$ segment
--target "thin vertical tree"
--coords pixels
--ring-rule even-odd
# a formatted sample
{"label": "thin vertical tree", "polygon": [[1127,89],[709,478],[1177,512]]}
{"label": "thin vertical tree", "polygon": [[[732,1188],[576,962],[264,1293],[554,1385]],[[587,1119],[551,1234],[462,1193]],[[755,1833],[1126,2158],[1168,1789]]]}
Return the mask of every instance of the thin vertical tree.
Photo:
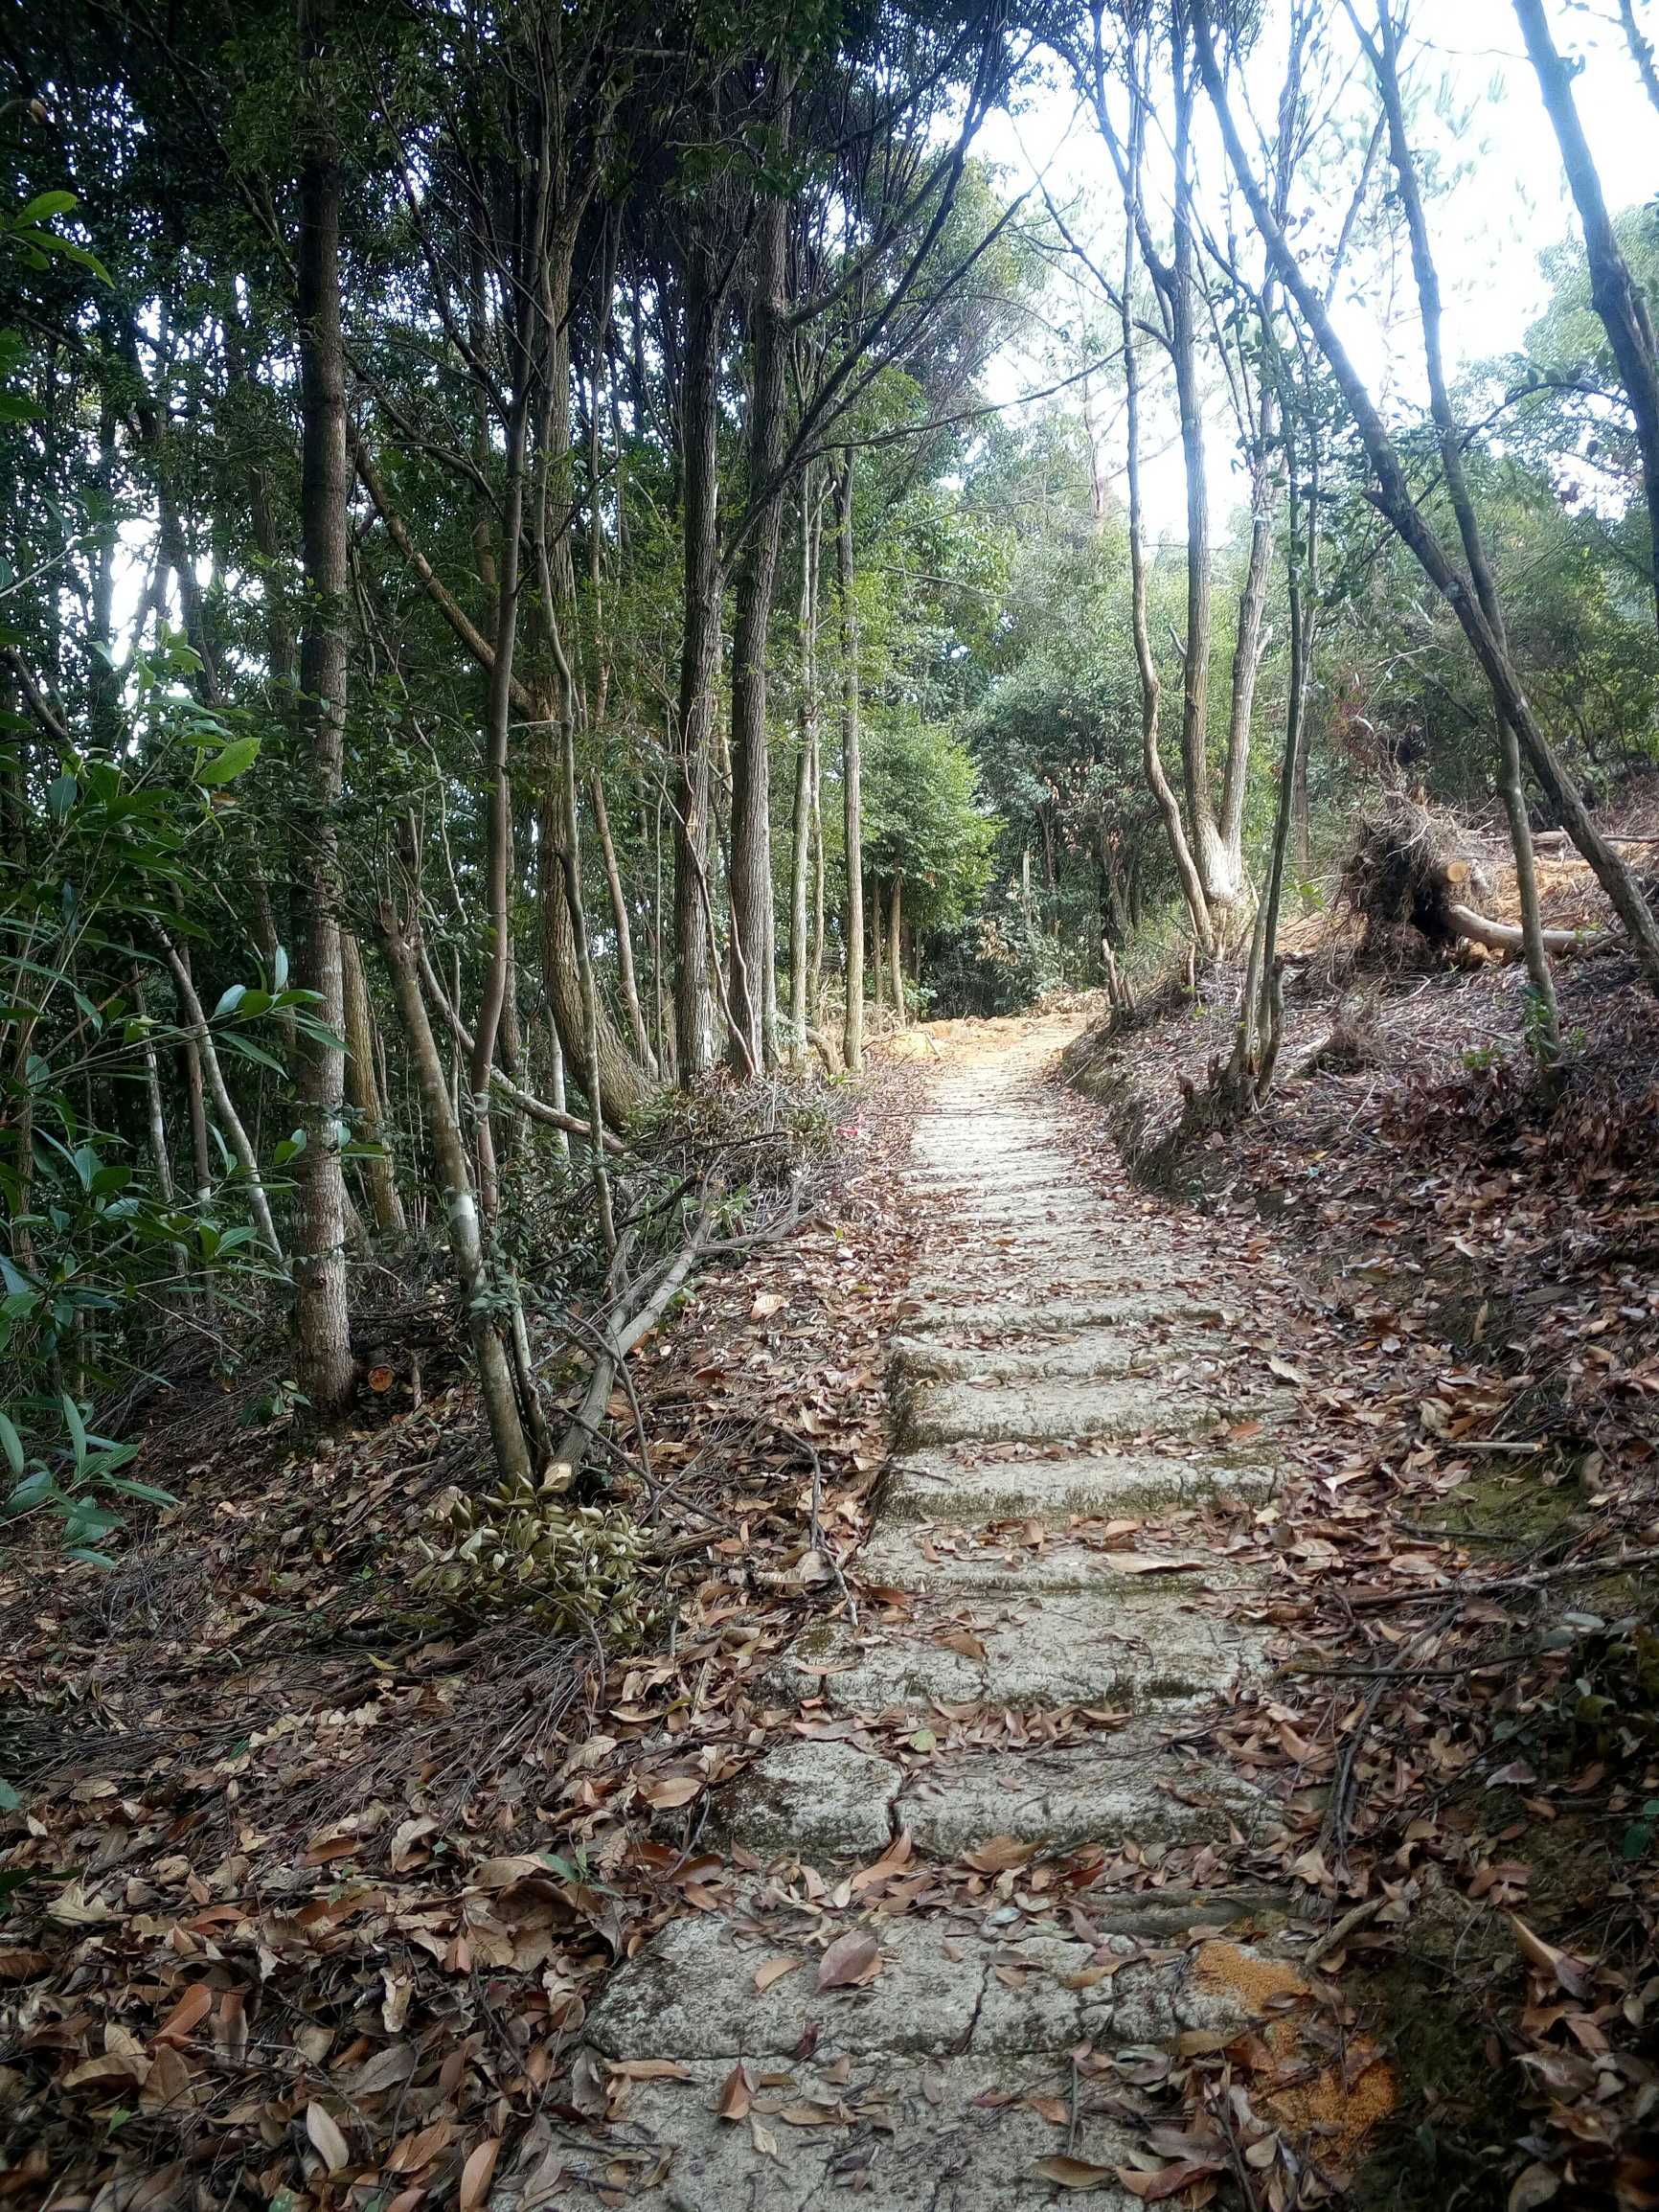
{"label": "thin vertical tree", "polygon": [[304,84],[297,269],[301,377],[301,524],[305,585],[295,775],[296,981],[315,994],[318,1018],[302,1042],[299,1069],[307,1142],[300,1159],[301,1224],[294,1260],[298,1380],[314,1412],[326,1418],[341,1412],[354,1392],[346,1259],[347,1215],[340,1141],[345,1084],[339,836],[348,671],[349,468],[339,262],[342,161],[335,103],[337,0],[300,0],[300,63]]}

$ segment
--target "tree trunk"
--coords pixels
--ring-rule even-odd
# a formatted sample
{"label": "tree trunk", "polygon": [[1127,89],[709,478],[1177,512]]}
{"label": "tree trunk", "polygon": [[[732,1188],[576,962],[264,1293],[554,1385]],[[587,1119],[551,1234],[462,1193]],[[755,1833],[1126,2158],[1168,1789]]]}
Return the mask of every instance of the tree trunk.
{"label": "tree trunk", "polygon": [[731,975],[730,997],[754,1067],[770,1067],[777,1062],[775,1025],[767,1019],[775,999],[767,706],[767,660],[771,611],[784,518],[784,493],[780,478],[785,448],[787,209],[784,199],[768,194],[761,202],[754,243],[755,272],[749,302],[751,354],[747,448],[749,497],[757,502],[738,569],[732,678]]}
{"label": "tree trunk", "polygon": [[638,1057],[654,1082],[659,1071],[643,1014],[636,977],[629,912],[611,832],[601,772],[596,767],[590,774],[589,788],[604,865],[616,934],[619,981]]}
{"label": "tree trunk", "polygon": [[714,1056],[712,1003],[708,972],[707,873],[713,846],[710,824],[712,739],[720,648],[720,578],[717,535],[718,458],[718,386],[722,314],[714,251],[707,239],[694,236],[686,263],[685,360],[681,413],[684,567],[684,620],[675,753],[674,853],[675,1022],[678,1081],[688,1087],[711,1069]]}
{"label": "tree trunk", "polygon": [[1208,714],[1213,612],[1206,442],[1194,325],[1196,247],[1193,194],[1191,133],[1193,92],[1180,10],[1173,13],[1170,45],[1174,105],[1174,239],[1170,324],[1170,349],[1176,387],[1187,501],[1187,623],[1184,651],[1181,761],[1191,848],[1208,910],[1235,903],[1241,888],[1241,874],[1234,876],[1215,812],[1208,752]]}
{"label": "tree trunk", "polygon": [[408,1037],[444,1200],[451,1262],[478,1367],[480,1385],[499,1473],[507,1479],[531,1479],[533,1471],[509,1357],[491,1311],[480,1217],[473,1192],[460,1123],[455,1114],[420,988],[415,948],[390,907],[383,904],[379,916],[379,933],[400,1015]]}
{"label": "tree trunk", "polygon": [[[229,1093],[207,1020],[187,966],[176,948],[164,941],[164,952],[178,993],[183,1025],[189,1029],[193,1047],[224,1129],[224,1134],[247,1186],[251,1210],[265,1244],[280,1263],[284,1257],[253,1146]],[[198,1194],[205,1197],[211,1189],[211,1178],[204,1177],[198,1163]],[[198,1152],[205,1158],[205,1129]],[[344,1238],[343,1206],[339,1231]]]}
{"label": "tree trunk", "polygon": [[360,951],[353,935],[342,932],[344,1024],[348,1050],[348,1081],[363,1141],[382,1149],[364,1163],[376,1230],[381,1234],[403,1236],[407,1227],[394,1163],[387,1143],[375,1064],[372,1015]]}
{"label": "tree trunk", "polygon": [[889,967],[895,1014],[900,1028],[907,1026],[908,1019],[904,989],[904,972],[902,955],[902,876],[896,872],[890,884],[889,931]]}
{"label": "tree trunk", "polygon": [[[337,0],[300,0],[300,58],[308,92],[303,110],[298,262],[302,433],[301,510],[306,609],[300,659],[300,746],[294,878],[301,904],[297,939],[299,983],[318,995],[314,1013],[336,1038],[343,1022],[338,833],[346,701],[350,465],[348,460],[339,270],[339,233],[342,174],[331,91]],[[339,1149],[346,1056],[337,1043],[306,1038],[299,1067],[307,1143],[299,1164],[301,1228],[295,1268],[298,1381],[313,1411],[326,1419],[345,1409],[354,1391],[347,1281],[345,1188]]]}
{"label": "tree trunk", "polygon": [[[1659,348],[1647,300],[1621,253],[1593,156],[1579,115],[1570,70],[1555,45],[1541,0],[1514,0],[1515,10],[1554,129],[1584,233],[1593,304],[1605,330],[1634,418],[1648,514],[1656,612],[1659,618]],[[1643,44],[1630,18],[1625,33],[1639,60]]]}
{"label": "tree trunk", "polygon": [[808,1030],[812,1025],[811,982],[813,948],[808,936],[815,826],[818,735],[817,671],[816,665],[818,564],[822,508],[811,465],[803,473],[801,504],[801,581],[798,621],[800,689],[796,773],[792,818],[790,927],[790,1016],[793,1050],[804,1057]]}
{"label": "tree trunk", "polygon": [[1132,625],[1142,700],[1143,767],[1163,822],[1199,948],[1207,959],[1214,954],[1215,939],[1207,896],[1186,836],[1177,801],[1165,773],[1159,747],[1160,677],[1149,641],[1140,450],[1140,377],[1133,306],[1133,279],[1146,114],[1144,99],[1137,86],[1133,103],[1125,190],[1126,212],[1124,280],[1120,307],[1125,373]]}
{"label": "tree trunk", "polygon": [[884,942],[884,915],[879,878],[873,873],[870,882],[872,978],[872,1001],[874,1016],[878,1028],[883,1003]]}
{"label": "tree trunk", "polygon": [[1651,104],[1659,111],[1659,68],[1651,42],[1645,35],[1637,23],[1633,0],[1618,0],[1619,16],[1631,57]]}
{"label": "tree trunk", "polygon": [[608,1173],[605,1165],[603,1118],[600,1096],[599,1048],[599,1002],[583,910],[579,825],[576,801],[576,764],[573,734],[567,722],[564,731],[563,788],[567,799],[562,842],[563,887],[575,938],[583,997],[586,1056],[583,1065],[583,1086],[588,1098],[590,1120],[590,1166],[602,1237],[607,1253],[615,1252],[617,1243]]}
{"label": "tree trunk", "polygon": [[853,455],[848,448],[836,483],[837,521],[837,570],[842,658],[842,747],[847,906],[845,924],[846,998],[844,1052],[849,1072],[860,1073],[863,1060],[863,987],[864,937],[858,622],[854,593],[852,523],[853,519]]}
{"label": "tree trunk", "polygon": [[[536,798],[536,898],[542,979],[549,1009],[560,1038],[566,1062],[580,1067],[587,1061],[587,1024],[577,946],[564,888],[561,855],[564,838],[565,797],[562,761],[553,754],[543,762]],[[601,1004],[598,1009],[597,1057],[601,1105],[606,1126],[621,1129],[648,1094],[648,1078]]]}

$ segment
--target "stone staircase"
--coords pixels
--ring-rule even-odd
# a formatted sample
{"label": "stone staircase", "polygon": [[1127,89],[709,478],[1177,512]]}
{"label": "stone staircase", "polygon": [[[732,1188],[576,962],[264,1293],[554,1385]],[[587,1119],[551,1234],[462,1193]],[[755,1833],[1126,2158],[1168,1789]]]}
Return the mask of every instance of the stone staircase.
{"label": "stone staircase", "polygon": [[[1277,1472],[1262,1446],[1281,1405],[1265,1378],[1242,1396],[1229,1363],[1229,1318],[1167,1223],[1117,1217],[1085,1187],[1059,1143],[1061,1106],[1033,1086],[1033,1049],[941,1071],[915,1136],[912,1187],[939,1222],[893,1357],[896,1451],[855,1584],[858,1610],[809,1635],[768,1687],[799,1721],[728,1794],[716,1841],[741,1871],[736,1907],[679,1918],[616,1974],[588,2022],[589,2064],[625,2088],[604,2155],[576,2155],[537,2205],[591,2204],[607,2173],[625,2197],[682,2212],[812,2212],[852,2201],[876,2212],[960,2212],[1057,2200],[1037,2162],[1057,2153],[1107,2169],[1131,2157],[1133,2134],[1077,2062],[1078,2052],[1173,2051],[1192,2036],[1226,2037],[1251,2018],[1248,1991],[1284,1974],[1283,1963],[1216,1932],[1243,1919],[1269,1926],[1261,1899],[1173,1889],[1090,1890],[1084,1919],[1051,1910],[1026,1873],[1033,1847],[1156,1857],[1271,1816],[1235,1769],[1177,1740],[1209,1701],[1261,1666],[1262,1633],[1234,1616],[1248,1577],[1216,1560],[1167,1573],[1129,1571],[1109,1524],[1145,1521],[1224,1495],[1268,1496]],[[946,1881],[917,1905],[905,1882],[987,1850],[1010,1864],[972,1894]],[[861,1928],[873,1945],[869,1974],[849,1987],[818,1986],[826,1944]],[[1125,2212],[1139,2200],[1108,2178],[1087,2198],[1103,2212]]]}

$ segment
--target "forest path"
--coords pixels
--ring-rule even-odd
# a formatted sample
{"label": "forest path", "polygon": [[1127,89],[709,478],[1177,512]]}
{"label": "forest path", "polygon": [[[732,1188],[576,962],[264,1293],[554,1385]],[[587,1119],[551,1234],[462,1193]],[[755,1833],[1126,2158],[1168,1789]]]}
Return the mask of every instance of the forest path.
{"label": "forest path", "polygon": [[[1142,2065],[1227,2040],[1300,1986],[1271,1942],[1283,1914],[1271,1897],[1202,1890],[1205,1841],[1267,1815],[1238,1769],[1178,1742],[1212,1699],[1261,1666],[1263,1632],[1246,1623],[1250,1578],[1216,1556],[1165,1572],[1170,1514],[1220,1495],[1266,1497],[1277,1480],[1268,1439],[1282,1405],[1257,1367],[1240,1382],[1225,1315],[1170,1211],[1102,1200],[1064,1150],[1066,1102],[1034,1080],[1067,1030],[1041,1024],[940,1060],[916,1128],[910,1186],[932,1225],[893,1360],[895,1450],[849,1609],[801,1643],[767,1688],[784,1724],[705,1836],[740,1868],[739,1907],[679,1917],[617,1973],[589,2021],[590,2062],[612,2087],[614,2181],[672,2212],[821,2212],[850,2192],[872,2212],[955,2212],[1056,2199],[1055,2183],[1098,2168],[1088,2201],[1114,2212],[1143,2201],[1113,2170],[1150,2165],[1111,2067],[1132,2046]],[[1084,1889],[1052,1881],[1043,1854],[1101,1861]],[[574,2170],[543,2203],[586,2203],[599,2174]]]}

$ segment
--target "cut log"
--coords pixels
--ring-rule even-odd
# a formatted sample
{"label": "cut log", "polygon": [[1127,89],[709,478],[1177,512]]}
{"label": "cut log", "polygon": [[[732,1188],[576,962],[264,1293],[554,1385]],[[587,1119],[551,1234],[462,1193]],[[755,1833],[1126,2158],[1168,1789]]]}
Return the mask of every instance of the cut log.
{"label": "cut log", "polygon": [[[1459,937],[1493,951],[1519,952],[1524,948],[1520,925],[1494,921],[1459,902],[1447,901],[1442,909],[1444,922]],[[1585,949],[1599,940],[1601,932],[1547,927],[1542,933],[1545,948],[1554,956]]]}

